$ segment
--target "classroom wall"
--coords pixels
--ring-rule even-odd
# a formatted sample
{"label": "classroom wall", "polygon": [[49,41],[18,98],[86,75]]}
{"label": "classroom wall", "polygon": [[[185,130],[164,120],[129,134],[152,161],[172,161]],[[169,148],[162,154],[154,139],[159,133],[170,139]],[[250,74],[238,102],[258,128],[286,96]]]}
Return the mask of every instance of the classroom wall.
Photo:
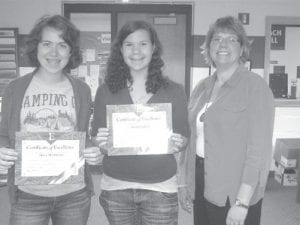
{"label": "classroom wall", "polygon": [[[248,35],[255,36],[264,36],[265,32],[265,16],[299,16],[300,8],[300,0],[215,0],[199,0],[195,1],[185,0],[175,1],[157,0],[147,1],[139,0],[141,1],[134,0],[135,3],[139,2],[142,3],[189,3],[194,4],[194,22],[193,33],[196,35],[204,35],[207,31],[209,26],[217,17],[228,15],[236,15],[240,12],[245,12],[250,13],[250,24],[245,26]],[[36,19],[45,14],[61,14],[61,8],[62,0],[0,0],[0,27],[11,26],[15,26],[20,28],[20,33],[24,34],[28,33]],[[64,0],[64,2],[101,2],[105,3],[116,2],[120,3],[122,1],[108,0],[89,1],[87,0]]]}
{"label": "classroom wall", "polygon": [[[203,74],[208,75],[208,67],[205,63],[204,59],[200,52],[200,48],[210,24],[214,22],[219,17],[229,15],[237,16],[240,13],[250,13],[250,24],[244,26],[248,34],[253,41],[250,57],[252,70],[257,73],[263,76],[264,72],[264,54],[265,16],[299,16],[300,8],[300,0],[209,0],[199,0],[195,1],[187,0],[174,1],[158,0],[130,0],[134,3],[148,3],[193,4],[193,47],[193,54],[192,73],[197,74]],[[19,27],[19,34],[28,34],[36,20],[43,15],[48,14],[62,14],[62,2],[74,3],[83,2],[121,3],[121,0],[100,0],[96,1],[84,0],[10,0],[0,0],[0,27]],[[200,79],[198,75],[196,81]]]}
{"label": "classroom wall", "polygon": [[[210,24],[214,22],[218,17],[222,16],[231,15],[236,16],[240,13],[244,12],[250,14],[250,21],[249,25],[245,25],[246,32],[254,40],[250,57],[252,69],[263,69],[264,65],[264,47],[265,25],[265,16],[299,16],[300,6],[300,1],[296,0],[237,0],[202,0],[192,1],[188,0],[174,1],[154,0],[150,1],[142,0],[130,0],[135,3],[164,3],[193,4],[194,13],[193,24],[193,32],[194,48],[193,67],[206,67],[205,63],[201,54],[199,48],[203,41]],[[121,1],[111,0],[112,1],[102,0],[95,1],[81,0],[21,0],[0,0],[0,27],[19,27],[19,34],[28,34],[36,20],[43,15],[48,14],[61,14],[62,10],[62,2],[86,2],[121,3]],[[263,71],[259,70],[258,73],[263,75]]]}
{"label": "classroom wall", "polygon": [[[165,0],[141,1],[134,0],[134,3],[168,3],[193,4],[194,12],[193,25],[194,51],[193,66],[191,76],[192,86],[201,78],[201,74],[207,75],[208,69],[204,64],[204,61],[199,48],[202,43],[210,24],[214,22],[218,17],[229,15],[237,16],[239,12],[250,13],[250,24],[244,26],[249,36],[255,39],[251,55],[254,72],[263,75],[264,46],[265,26],[265,16],[300,16],[300,0],[198,0],[192,1],[188,0],[172,1]],[[61,14],[62,10],[62,0],[0,0],[0,27],[19,27],[19,34],[28,34],[36,20],[43,15],[48,14]],[[299,137],[300,134],[295,127],[299,126],[299,120],[292,119],[288,126],[279,123],[286,118],[291,119],[290,113],[292,112],[296,115],[297,119],[300,114],[300,108],[277,108],[276,113],[276,118],[274,136],[274,141],[279,137]],[[80,0],[65,0],[64,2],[101,2],[106,3],[115,2],[119,3],[122,1],[114,1],[100,0],[96,1]]]}
{"label": "classroom wall", "polygon": [[[245,25],[246,32],[254,40],[250,57],[252,69],[259,69],[257,72],[263,76],[264,57],[265,16],[299,16],[300,6],[300,1],[296,0],[254,0],[250,1],[246,0],[202,0],[192,1],[188,0],[174,1],[154,0],[150,1],[136,0],[130,0],[135,3],[165,3],[194,4],[193,32],[194,48],[193,67],[205,67],[206,65],[202,56],[199,48],[203,41],[210,24],[214,22],[218,17],[222,16],[231,15],[236,16],[240,13],[244,12],[250,14],[250,21],[249,25]],[[19,34],[28,34],[36,20],[43,15],[48,14],[61,14],[62,10],[62,2],[95,2],[112,3],[114,2],[121,3],[121,1],[114,1],[100,0],[96,1],[80,0],[21,0],[0,0],[0,27],[19,27]]]}

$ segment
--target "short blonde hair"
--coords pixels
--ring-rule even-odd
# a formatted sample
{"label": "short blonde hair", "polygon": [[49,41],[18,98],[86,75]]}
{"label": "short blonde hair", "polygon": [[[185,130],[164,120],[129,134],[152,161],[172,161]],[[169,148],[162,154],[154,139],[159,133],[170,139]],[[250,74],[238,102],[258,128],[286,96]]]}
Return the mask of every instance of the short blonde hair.
{"label": "short blonde hair", "polygon": [[238,40],[242,48],[242,54],[240,57],[240,62],[244,63],[248,60],[250,51],[250,47],[251,43],[249,39],[248,39],[244,28],[240,21],[238,19],[231,16],[225,16],[227,17],[222,17],[217,19],[215,23],[211,25],[205,39],[205,41],[201,48],[203,49],[202,53],[204,56],[206,61],[209,65],[213,65],[215,68],[215,64],[212,59],[210,53],[210,45],[214,34],[220,31],[224,31],[232,33],[238,36]]}

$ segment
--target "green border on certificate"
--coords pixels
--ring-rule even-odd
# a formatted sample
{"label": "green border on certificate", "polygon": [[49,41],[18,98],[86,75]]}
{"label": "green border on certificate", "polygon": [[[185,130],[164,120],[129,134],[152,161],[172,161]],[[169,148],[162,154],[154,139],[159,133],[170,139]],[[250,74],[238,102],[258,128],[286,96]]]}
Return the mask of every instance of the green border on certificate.
{"label": "green border on certificate", "polygon": [[16,139],[15,148],[19,155],[18,159],[15,164],[15,185],[48,185],[82,183],[84,182],[84,166],[85,162],[83,156],[83,151],[85,147],[86,132],[16,132]]}
{"label": "green border on certificate", "polygon": [[172,103],[159,103],[157,104],[140,104],[118,105],[106,105],[107,115],[107,125],[110,133],[107,145],[105,147],[108,151],[108,155],[139,155],[162,154],[170,154],[170,137],[172,133]]}

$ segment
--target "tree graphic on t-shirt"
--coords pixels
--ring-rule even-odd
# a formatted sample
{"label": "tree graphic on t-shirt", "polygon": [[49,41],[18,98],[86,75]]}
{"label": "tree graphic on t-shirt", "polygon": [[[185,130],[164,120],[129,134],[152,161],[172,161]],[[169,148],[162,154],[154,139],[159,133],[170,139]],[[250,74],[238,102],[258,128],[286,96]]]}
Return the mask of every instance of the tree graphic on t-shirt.
{"label": "tree graphic on t-shirt", "polygon": [[29,111],[26,116],[23,122],[24,126],[30,130],[34,129],[41,130],[51,130],[66,131],[74,128],[75,127],[75,123],[71,116],[66,112],[62,112],[61,110],[58,111],[58,115],[56,115],[54,111],[50,109],[42,109],[35,113],[33,113]]}

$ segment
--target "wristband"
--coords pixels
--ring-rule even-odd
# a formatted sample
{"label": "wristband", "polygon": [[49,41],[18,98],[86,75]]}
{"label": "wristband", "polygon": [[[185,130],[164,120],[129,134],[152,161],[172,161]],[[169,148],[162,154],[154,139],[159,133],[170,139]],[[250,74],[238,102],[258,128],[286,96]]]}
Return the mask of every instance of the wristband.
{"label": "wristband", "polygon": [[241,202],[241,200],[237,199],[236,198],[235,203],[236,206],[244,208],[248,210],[249,208],[249,206]]}

